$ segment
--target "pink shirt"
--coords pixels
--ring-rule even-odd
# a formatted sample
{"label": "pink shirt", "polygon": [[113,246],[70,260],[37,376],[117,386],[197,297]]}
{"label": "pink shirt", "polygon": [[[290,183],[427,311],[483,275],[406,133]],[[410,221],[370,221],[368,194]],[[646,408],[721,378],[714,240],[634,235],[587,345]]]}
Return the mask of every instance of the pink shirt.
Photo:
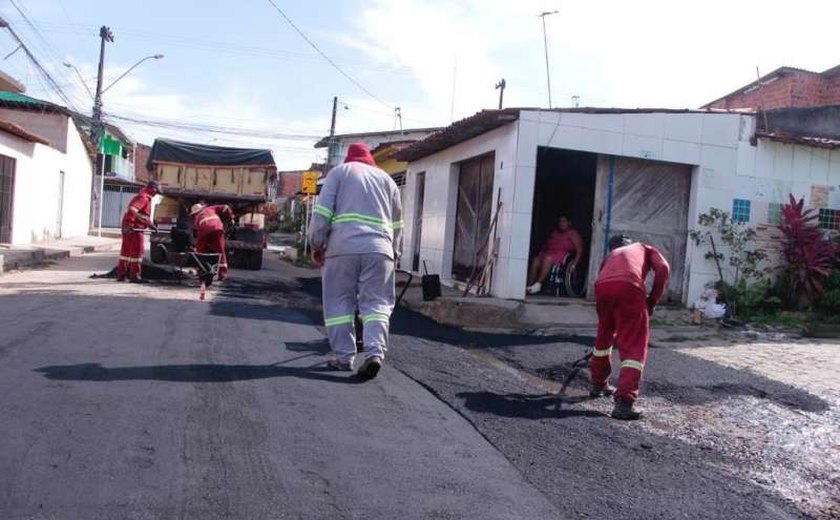
{"label": "pink shirt", "polygon": [[555,228],[550,235],[543,249],[543,253],[551,256],[561,261],[566,255],[575,251],[575,243],[574,238],[579,238],[577,231],[573,229],[569,229],[566,231],[560,231]]}
{"label": "pink shirt", "polygon": [[665,259],[658,250],[651,246],[640,243],[633,244],[613,250],[603,261],[596,284],[615,282],[627,282],[645,292],[645,280],[649,271],[654,270],[654,281],[652,290],[649,297],[653,304],[659,303],[670,275],[670,267]]}

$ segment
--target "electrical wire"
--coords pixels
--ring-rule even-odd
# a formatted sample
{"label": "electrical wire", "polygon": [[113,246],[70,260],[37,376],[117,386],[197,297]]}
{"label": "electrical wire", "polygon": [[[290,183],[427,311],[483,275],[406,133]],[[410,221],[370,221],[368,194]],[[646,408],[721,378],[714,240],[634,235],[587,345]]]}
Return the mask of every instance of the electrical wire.
{"label": "electrical wire", "polygon": [[8,22],[6,22],[6,28],[18,44],[21,45],[26,55],[36,67],[39,72],[46,80],[50,87],[61,100],[69,106],[75,109],[75,105],[69,96],[62,89],[50,73],[40,62],[31,51],[22,39],[21,39]]}
{"label": "electrical wire", "polygon": [[[15,0],[10,0],[10,3],[22,18],[24,22],[31,30],[35,37],[34,41],[40,48],[47,60],[56,63],[61,63],[61,59],[57,57],[58,55],[55,49],[41,32],[38,27],[32,20],[23,6],[18,4]],[[79,105],[85,105],[86,101],[79,102],[79,98],[71,93],[63,92],[63,87],[76,84],[75,78],[70,77],[63,68],[57,67],[52,67],[59,70],[59,76],[66,82],[72,79],[72,83],[66,84],[59,84],[54,80],[48,80],[52,87],[45,90],[50,91],[61,90],[63,94],[56,92],[61,100],[71,109],[78,111]]]}
{"label": "electrical wire", "polygon": [[297,26],[273,0],[267,0],[296,32],[320,55],[342,75],[371,98],[375,100],[392,111],[393,107],[374,94],[346,72],[335,62],[327,55],[300,29]]}
{"label": "electrical wire", "polygon": [[163,120],[145,119],[121,115],[117,115],[112,113],[105,113],[106,119],[111,120],[123,121],[152,127],[184,130],[198,132],[213,133],[249,137],[257,137],[275,139],[306,141],[314,141],[319,139],[323,136],[311,134],[281,133],[281,132],[265,131],[243,128],[219,126],[215,125],[191,123],[169,120]]}

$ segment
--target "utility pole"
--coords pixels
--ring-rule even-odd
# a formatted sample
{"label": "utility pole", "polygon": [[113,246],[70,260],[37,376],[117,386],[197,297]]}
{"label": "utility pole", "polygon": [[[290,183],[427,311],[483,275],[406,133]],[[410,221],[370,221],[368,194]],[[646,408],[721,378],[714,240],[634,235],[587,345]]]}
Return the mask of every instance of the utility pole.
{"label": "utility pole", "polygon": [[336,122],[338,99],[335,95],[333,99],[332,110],[330,132],[329,137],[328,152],[328,156],[326,166],[326,174],[329,170],[332,165],[331,162],[334,156],[335,152],[335,138],[334,140]]}
{"label": "utility pole", "polygon": [[504,78],[502,78],[495,86],[496,89],[500,90],[499,103],[499,109],[500,111],[503,107],[503,100],[504,90],[506,87],[506,82]]}
{"label": "utility pole", "polygon": [[548,109],[552,108],[551,93],[550,72],[547,41],[547,37],[545,17],[551,15],[556,14],[560,11],[554,10],[556,11],[547,11],[542,13],[538,15],[542,20],[544,39],[545,58],[546,64],[547,85],[548,91]]}
{"label": "utility pole", "polygon": [[104,135],[104,127],[102,119],[102,99],[104,71],[105,43],[114,41],[114,37],[110,28],[102,25],[99,35],[101,40],[96,92],[94,99],[93,116],[91,132],[91,140],[96,150],[96,165],[92,188],[92,198],[94,202],[92,206],[90,227],[94,228],[98,216],[98,235],[101,236],[101,219],[103,203],[104,185],[104,156],[102,152],[102,142]]}

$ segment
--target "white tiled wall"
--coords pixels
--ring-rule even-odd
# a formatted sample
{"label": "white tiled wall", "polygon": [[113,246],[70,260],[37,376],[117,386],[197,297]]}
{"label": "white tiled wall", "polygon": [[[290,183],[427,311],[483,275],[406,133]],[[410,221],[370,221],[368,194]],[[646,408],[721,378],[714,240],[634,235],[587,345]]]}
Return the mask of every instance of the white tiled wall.
{"label": "white tiled wall", "polygon": [[[447,281],[451,267],[457,169],[453,164],[492,151],[496,153],[494,197],[500,187],[504,206],[498,232],[501,242],[493,288],[494,296],[518,299],[524,298],[530,236],[537,147],[544,146],[612,155],[649,158],[694,166],[688,219],[691,228],[699,214],[714,206],[731,212],[732,198],[744,198],[753,201],[753,212],[758,218],[766,212],[766,204],[785,201],[788,192],[808,198],[812,184],[840,186],[840,151],[829,151],[761,141],[755,147],[748,142],[753,132],[754,119],[751,115],[716,113],[642,113],[600,114],[523,111],[518,121],[410,164],[407,198],[413,201],[413,173],[426,171],[426,193],[421,256]],[[689,275],[687,301],[693,301],[703,289],[704,284],[716,277],[714,266],[703,258],[705,251],[689,245],[686,256]],[[408,255],[411,241],[409,228],[406,239]],[[414,209],[412,204],[406,207],[409,213]]]}

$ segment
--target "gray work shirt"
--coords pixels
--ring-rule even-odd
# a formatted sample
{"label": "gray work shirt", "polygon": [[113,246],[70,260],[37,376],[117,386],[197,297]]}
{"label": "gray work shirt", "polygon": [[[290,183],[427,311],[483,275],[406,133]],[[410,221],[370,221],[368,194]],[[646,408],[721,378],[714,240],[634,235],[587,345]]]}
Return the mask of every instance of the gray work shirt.
{"label": "gray work shirt", "polygon": [[325,249],[326,258],[343,255],[377,253],[385,255],[392,259],[398,259],[402,248],[402,213],[399,189],[389,174],[376,167],[358,162],[351,162],[334,167],[328,174],[314,206],[308,233],[309,241],[314,249]]}

